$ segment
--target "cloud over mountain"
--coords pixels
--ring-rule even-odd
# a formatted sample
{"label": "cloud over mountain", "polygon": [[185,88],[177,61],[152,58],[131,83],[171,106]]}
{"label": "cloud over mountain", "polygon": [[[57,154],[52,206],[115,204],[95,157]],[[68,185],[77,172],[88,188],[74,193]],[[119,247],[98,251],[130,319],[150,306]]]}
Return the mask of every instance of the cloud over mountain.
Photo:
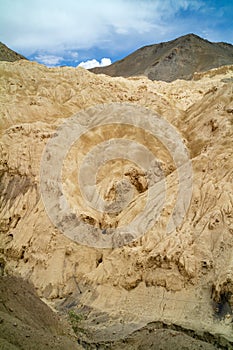
{"label": "cloud over mountain", "polygon": [[[49,1],[41,0],[24,0],[15,2],[11,1],[1,3],[0,20],[0,27],[2,34],[2,41],[15,50],[22,53],[32,59],[48,60],[40,56],[56,56],[53,61],[59,61],[61,56],[65,59],[60,63],[73,62],[72,52],[79,52],[79,62],[87,60],[94,56],[98,60],[106,55],[112,59],[122,56],[135,49],[146,44],[165,41],[189,32],[193,32],[196,27],[196,34],[203,36],[212,41],[230,41],[232,31],[230,15],[233,6],[226,1],[221,1],[221,7],[218,1],[207,2],[200,0],[166,0],[162,1],[158,0],[151,1],[147,0],[111,0],[99,0],[95,2],[91,0],[81,1],[69,0],[65,2],[61,0],[53,0]],[[102,50],[101,54],[96,55],[91,52],[82,56],[82,50],[95,50]]]}
{"label": "cloud over mountain", "polygon": [[111,59],[109,58],[102,58],[100,62],[95,59],[90,60],[83,62],[81,62],[78,66],[88,69],[94,68],[97,67],[103,67],[107,66],[111,64]]}

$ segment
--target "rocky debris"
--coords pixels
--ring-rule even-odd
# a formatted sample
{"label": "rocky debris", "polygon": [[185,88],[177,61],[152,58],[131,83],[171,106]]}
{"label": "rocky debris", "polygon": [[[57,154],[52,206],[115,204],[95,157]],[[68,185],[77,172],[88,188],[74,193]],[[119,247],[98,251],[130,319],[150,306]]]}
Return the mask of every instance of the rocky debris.
{"label": "rocky debris", "polygon": [[164,350],[168,350],[172,349],[177,350],[187,350],[185,349],[196,350],[200,349],[207,350],[223,349],[230,350],[233,344],[218,336],[214,337],[211,333],[203,332],[195,333],[194,331],[172,324],[167,324],[160,322],[155,323],[151,323],[140,329],[132,333],[126,338],[113,341],[104,341],[96,343],[91,343],[81,339],[80,343],[86,348],[93,349],[93,350],[101,348],[101,345],[104,349],[121,350],[119,349],[146,350],[155,350],[159,349]]}

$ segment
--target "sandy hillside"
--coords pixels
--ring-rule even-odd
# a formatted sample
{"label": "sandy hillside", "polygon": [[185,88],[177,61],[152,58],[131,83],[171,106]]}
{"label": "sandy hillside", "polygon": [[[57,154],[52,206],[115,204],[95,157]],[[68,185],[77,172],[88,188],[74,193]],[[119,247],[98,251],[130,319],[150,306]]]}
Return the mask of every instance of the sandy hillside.
{"label": "sandy hillside", "polygon": [[[171,83],[151,81],[144,77],[130,78],[115,78],[93,74],[81,68],[47,68],[38,64],[21,60],[14,63],[0,62],[1,162],[1,253],[0,262],[4,274],[19,276],[30,281],[35,287],[39,296],[62,312],[73,309],[82,315],[83,342],[117,341],[151,322],[159,322],[162,329],[174,324],[176,331],[188,332],[192,330],[193,338],[199,333],[199,341],[206,341],[210,349],[217,344],[229,350],[233,341],[232,331],[233,283],[233,140],[232,136],[233,126],[233,65],[194,75],[193,81],[177,80]],[[98,127],[75,142],[68,152],[63,164],[62,179],[64,193],[69,203],[79,214],[83,222],[102,230],[113,229],[131,221],[143,208],[148,190],[146,174],[134,164],[119,160],[105,163],[97,175],[98,187],[104,199],[111,200],[117,196],[119,178],[127,179],[133,187],[133,199],[122,211],[108,215],[87,207],[83,201],[77,183],[77,171],[84,156],[95,146],[113,137],[135,140],[156,154],[165,177],[167,193],[166,202],[159,218],[149,230],[138,240],[117,248],[98,248],[81,245],[62,234],[49,218],[45,210],[40,191],[40,168],[43,151],[58,127],[70,117],[87,108],[103,104],[114,107],[108,114],[115,113],[115,107],[125,103],[135,109],[145,107],[152,113],[161,116],[176,129],[187,148],[191,161],[193,174],[191,202],[184,220],[180,226],[167,235],[166,228],[177,196],[178,174],[173,160],[167,149],[146,131],[125,126],[117,131],[107,126]],[[62,151],[62,144],[57,143],[58,154]]]}

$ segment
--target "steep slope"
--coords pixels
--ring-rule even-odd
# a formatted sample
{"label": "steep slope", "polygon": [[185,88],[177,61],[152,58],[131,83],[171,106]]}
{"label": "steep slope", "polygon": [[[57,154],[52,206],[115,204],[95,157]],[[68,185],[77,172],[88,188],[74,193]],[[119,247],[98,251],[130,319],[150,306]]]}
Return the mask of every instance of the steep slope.
{"label": "steep slope", "polygon": [[23,59],[27,60],[27,58],[20,54],[14,51],[9,48],[4,44],[0,42],[0,61],[5,61],[12,62]]}
{"label": "steep slope", "polygon": [[61,321],[57,315],[44,303],[40,300],[30,284],[19,278],[6,276],[0,278],[0,296],[1,300],[0,307],[0,349],[15,350],[19,349],[30,350],[36,349],[43,350],[47,348],[51,350],[78,350],[82,348],[77,345],[77,339],[70,337],[71,330],[67,323]]}
{"label": "steep slope", "polygon": [[91,69],[91,71],[98,74],[102,73],[112,76],[122,76],[126,77],[144,75],[153,80],[161,80],[169,82],[179,79],[191,79],[194,73],[208,70],[219,66],[233,64],[233,46],[225,43],[212,43],[193,34],[189,34],[171,41],[143,47],[121,60],[116,62],[109,66],[105,67],[99,67]]}
{"label": "steep slope", "polygon": [[[232,186],[233,153],[232,140],[232,89],[233,67],[229,66],[196,75],[193,81],[176,80],[172,83],[152,81],[146,78],[114,78],[93,74],[81,68],[58,68],[50,69],[32,62],[20,61],[14,63],[0,62],[1,105],[1,210],[0,261],[4,274],[19,275],[33,283],[39,295],[53,303],[54,307],[65,313],[71,310],[82,315],[82,343],[92,343],[113,342],[119,349],[123,343],[116,343],[132,334],[134,341],[135,331],[154,321],[158,339],[162,329],[168,329],[170,336],[179,337],[179,331],[201,342],[209,342],[207,349],[218,345],[220,349],[232,349],[233,268],[232,251],[233,247]],[[177,192],[177,176],[174,163],[168,150],[142,130],[123,126],[123,131],[106,126],[92,130],[83,138],[73,144],[64,160],[62,172],[62,184],[70,205],[75,208],[81,206],[83,221],[89,221],[92,225],[101,224],[103,228],[111,226],[116,217],[96,213],[81,202],[77,181],[77,171],[84,156],[95,146],[113,137],[135,140],[153,151],[161,161],[166,180],[167,199],[161,216],[152,229],[136,241],[115,249],[106,249],[80,245],[62,234],[53,224],[47,214],[41,197],[40,184],[40,170],[42,155],[46,145],[62,123],[86,108],[104,104],[109,107],[109,114],[113,113],[115,107],[126,103],[133,107],[145,107],[160,115],[177,129],[189,151],[193,169],[193,194],[191,203],[183,224],[167,236],[166,227]],[[147,189],[144,185],[145,175],[133,164],[130,172],[126,163],[118,161],[102,164],[97,175],[97,180],[103,195],[111,200],[115,193],[114,185],[119,175],[129,179],[134,186],[133,206],[127,206],[118,217],[118,225],[133,218],[136,210],[142,210]],[[63,144],[57,144],[57,158],[63,149]],[[176,333],[170,335],[170,325]],[[186,338],[184,346],[190,341]],[[142,333],[150,332],[145,328]]]}

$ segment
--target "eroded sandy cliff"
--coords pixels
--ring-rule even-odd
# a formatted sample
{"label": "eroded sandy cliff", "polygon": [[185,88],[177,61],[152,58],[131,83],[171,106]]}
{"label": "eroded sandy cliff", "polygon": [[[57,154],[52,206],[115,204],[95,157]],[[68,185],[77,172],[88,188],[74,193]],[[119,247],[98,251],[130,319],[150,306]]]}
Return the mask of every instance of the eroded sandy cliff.
{"label": "eroded sandy cliff", "polygon": [[[233,67],[229,66],[198,74],[193,81],[177,80],[171,83],[151,81],[144,77],[126,79],[95,75],[81,68],[48,68],[35,63],[22,61],[13,63],[1,62],[1,122],[1,264],[5,274],[18,275],[32,282],[41,297],[50,302],[59,309],[68,309],[70,305],[83,313],[86,319],[83,326],[90,330],[94,340],[117,339],[151,322],[163,321],[167,324],[174,324],[200,332],[205,331],[210,334],[219,334],[232,341],[232,317],[231,313],[233,286],[233,143],[232,139],[233,121]],[[80,245],[66,237],[53,225],[44,208],[39,187],[41,158],[45,145],[64,120],[86,108],[115,102],[126,102],[133,105],[146,107],[161,116],[177,129],[190,154],[193,171],[193,183],[191,204],[182,225],[170,234],[166,234],[166,227],[177,193],[177,172],[169,152],[143,130],[136,131],[126,127],[118,132],[117,136],[136,140],[152,150],[157,154],[166,178],[167,193],[166,204],[159,219],[149,231],[136,241],[115,249],[102,249]],[[102,127],[76,142],[64,162],[63,177],[63,188],[70,205],[79,207],[84,221],[103,229],[123,224],[141,210],[147,190],[145,175],[136,166],[120,160],[106,163],[98,174],[98,185],[105,200],[114,198],[118,179],[123,176],[129,180],[134,187],[134,205],[126,208],[117,216],[97,213],[83,204],[76,180],[76,169],[84,156],[92,147],[115,135],[110,127]]]}

